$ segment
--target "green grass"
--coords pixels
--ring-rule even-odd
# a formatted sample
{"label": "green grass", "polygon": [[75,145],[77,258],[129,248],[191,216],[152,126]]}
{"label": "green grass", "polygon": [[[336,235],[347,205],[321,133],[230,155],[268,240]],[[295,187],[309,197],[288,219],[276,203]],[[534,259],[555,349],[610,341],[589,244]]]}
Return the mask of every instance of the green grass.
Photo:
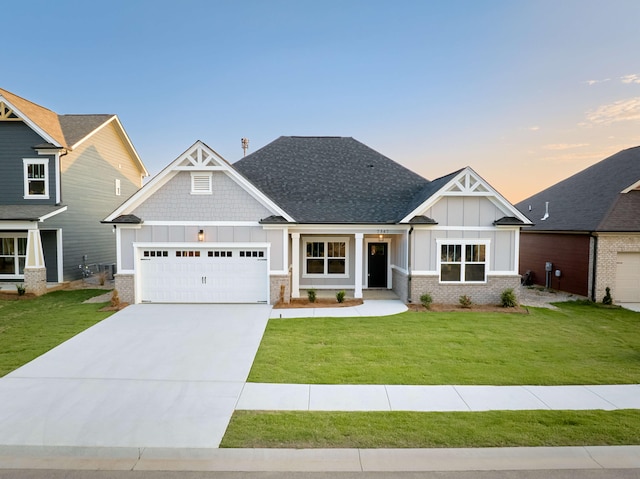
{"label": "green grass", "polygon": [[220,446],[228,448],[418,448],[459,447],[557,446],[612,445],[640,444],[640,410],[633,410],[599,411],[502,411],[446,413],[378,412],[268,412],[236,411]]}
{"label": "green grass", "polygon": [[3,376],[46,352],[54,347],[107,317],[112,313],[98,311],[105,304],[81,304],[85,300],[104,293],[104,290],[75,290],[53,292],[34,299],[24,300],[0,300],[0,376]]}
{"label": "green grass", "polygon": [[277,319],[270,320],[249,377],[250,382],[332,384],[408,384],[425,385],[448,384],[529,385],[603,384],[640,383],[640,314],[618,308],[605,308],[592,303],[571,302],[559,304],[560,311],[532,307],[529,314],[465,312],[408,312],[389,317]]}

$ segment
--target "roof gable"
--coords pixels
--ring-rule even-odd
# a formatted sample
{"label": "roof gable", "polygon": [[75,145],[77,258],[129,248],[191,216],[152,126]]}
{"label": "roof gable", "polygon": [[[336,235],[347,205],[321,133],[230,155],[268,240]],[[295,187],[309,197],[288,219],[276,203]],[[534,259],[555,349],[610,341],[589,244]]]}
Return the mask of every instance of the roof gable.
{"label": "roof gable", "polygon": [[619,152],[530,197],[517,204],[518,208],[536,221],[536,226],[532,229],[543,231],[599,231],[607,222],[607,217],[613,209],[621,194],[626,195],[634,191],[640,183],[640,147],[633,147]]}
{"label": "roof gable", "polygon": [[227,161],[198,139],[194,144],[171,163],[106,218],[105,222],[113,222],[119,217],[129,215],[142,205],[180,172],[205,172],[216,171],[223,172],[260,203],[276,215],[285,217],[288,221],[292,221],[291,217],[262,192],[241,175],[237,173]]}
{"label": "roof gable", "polygon": [[[400,222],[409,222],[416,216],[422,215],[443,197],[485,197],[495,205],[499,210],[503,212],[505,217],[512,218],[511,224],[531,225],[530,220],[492,187],[469,166],[448,175],[435,180],[426,188],[419,193],[412,203],[412,207]],[[505,221],[495,225],[507,225]]]}
{"label": "roof gable", "polygon": [[283,136],[235,163],[234,168],[272,198],[299,223],[394,223],[399,220],[407,205],[429,182],[420,176],[354,139],[349,137],[309,137]]}

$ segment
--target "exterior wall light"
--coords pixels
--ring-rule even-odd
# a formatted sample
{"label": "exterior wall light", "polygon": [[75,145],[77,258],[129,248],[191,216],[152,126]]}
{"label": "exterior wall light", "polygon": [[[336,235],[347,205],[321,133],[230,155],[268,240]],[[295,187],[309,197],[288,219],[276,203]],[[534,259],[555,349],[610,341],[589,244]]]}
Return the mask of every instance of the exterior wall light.
{"label": "exterior wall light", "polygon": [[204,240],[204,230],[202,229],[200,229],[198,233],[198,240],[199,242],[203,242]]}

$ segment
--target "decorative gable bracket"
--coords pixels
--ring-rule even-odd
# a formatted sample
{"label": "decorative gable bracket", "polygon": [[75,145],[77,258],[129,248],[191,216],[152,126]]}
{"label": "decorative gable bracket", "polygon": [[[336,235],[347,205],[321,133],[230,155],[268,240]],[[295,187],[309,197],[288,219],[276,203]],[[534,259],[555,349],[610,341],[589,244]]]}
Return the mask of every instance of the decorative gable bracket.
{"label": "decorative gable bracket", "polygon": [[200,143],[196,143],[193,148],[189,149],[179,158],[174,170],[185,171],[201,170],[210,171],[214,171],[229,170],[225,160],[223,159],[211,150],[206,148]]}
{"label": "decorative gable bracket", "polygon": [[452,183],[446,190],[442,192],[442,195],[451,196],[488,196],[493,194],[480,178],[473,174],[468,168],[464,173],[464,174],[455,179]]}
{"label": "decorative gable bracket", "polygon": [[0,101],[0,121],[23,121],[4,101]]}

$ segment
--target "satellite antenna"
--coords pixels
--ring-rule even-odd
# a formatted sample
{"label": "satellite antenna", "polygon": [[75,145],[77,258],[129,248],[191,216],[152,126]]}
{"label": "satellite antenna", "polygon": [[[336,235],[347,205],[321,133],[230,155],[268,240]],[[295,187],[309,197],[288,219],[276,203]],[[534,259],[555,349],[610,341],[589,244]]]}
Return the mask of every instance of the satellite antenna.
{"label": "satellite antenna", "polygon": [[243,157],[246,156],[246,152],[249,146],[249,139],[247,138],[241,138],[241,143],[243,151]]}

